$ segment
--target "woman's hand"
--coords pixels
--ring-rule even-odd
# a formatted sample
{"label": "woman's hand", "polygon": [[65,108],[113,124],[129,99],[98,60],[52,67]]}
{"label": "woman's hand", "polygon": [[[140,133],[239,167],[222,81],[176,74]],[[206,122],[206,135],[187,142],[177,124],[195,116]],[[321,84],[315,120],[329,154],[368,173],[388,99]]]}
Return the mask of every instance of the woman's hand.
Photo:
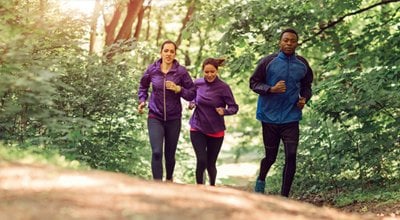
{"label": "woman's hand", "polygon": [[144,108],[146,105],[146,103],[145,102],[141,102],[140,104],[139,102],[138,108],[138,112],[141,114],[145,113],[144,112]]}
{"label": "woman's hand", "polygon": [[221,107],[217,108],[216,109],[217,113],[221,116],[224,116],[224,111],[225,109]]}
{"label": "woman's hand", "polygon": [[172,81],[166,81],[166,89],[173,91],[176,93],[179,93],[181,90],[181,86],[177,85]]}

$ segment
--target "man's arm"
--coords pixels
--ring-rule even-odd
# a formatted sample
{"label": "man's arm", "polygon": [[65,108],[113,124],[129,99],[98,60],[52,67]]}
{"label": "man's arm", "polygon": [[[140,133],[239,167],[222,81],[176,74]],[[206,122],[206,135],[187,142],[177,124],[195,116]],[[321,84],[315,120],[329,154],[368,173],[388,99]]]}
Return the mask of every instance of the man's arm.
{"label": "man's arm", "polygon": [[311,99],[312,95],[312,88],[313,76],[313,72],[309,64],[306,59],[300,56],[296,56],[306,65],[307,71],[305,77],[300,81],[301,85],[300,92],[301,97],[302,97],[306,98],[306,102],[307,102]]}
{"label": "man's arm", "polygon": [[249,81],[249,87],[256,93],[260,95],[266,95],[271,86],[270,86],[265,83],[266,81],[266,69],[267,65],[272,61],[272,59],[277,55],[275,54],[262,58],[259,62]]}

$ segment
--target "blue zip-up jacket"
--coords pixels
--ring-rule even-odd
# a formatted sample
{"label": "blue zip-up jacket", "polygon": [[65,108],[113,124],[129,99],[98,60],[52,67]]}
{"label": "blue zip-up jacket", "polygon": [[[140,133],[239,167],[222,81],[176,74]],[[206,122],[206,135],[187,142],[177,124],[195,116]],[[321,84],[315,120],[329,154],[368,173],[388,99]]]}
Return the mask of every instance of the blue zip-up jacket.
{"label": "blue zip-up jacket", "polygon": [[[266,123],[279,124],[283,124],[298,121],[300,121],[302,117],[302,111],[296,106],[300,96],[305,97],[307,102],[311,97],[312,95],[311,85],[313,80],[313,73],[307,61],[302,57],[294,54],[289,56],[280,51],[278,54],[273,54],[263,58],[259,63],[256,69],[250,79],[250,88],[259,95],[258,99],[256,117],[259,120]],[[270,93],[269,89],[276,84],[279,80],[284,80],[286,84],[286,93]]]}
{"label": "blue zip-up jacket", "polygon": [[[161,68],[161,58],[148,67],[141,78],[138,93],[139,102],[147,101],[150,84],[152,84],[152,90],[148,106],[149,108],[149,117],[153,117],[163,121],[179,119],[182,117],[182,112],[181,97],[188,101],[194,100],[196,93],[193,81],[185,67],[180,65],[175,59],[171,68],[167,74],[162,73]],[[166,89],[165,82],[168,81],[172,81],[181,87],[181,92],[177,93]]]}
{"label": "blue zip-up jacket", "polygon": [[213,82],[207,82],[204,78],[200,78],[194,81],[197,93],[194,102],[196,107],[191,118],[190,119],[189,123],[191,127],[202,132],[203,133],[207,134],[220,132],[225,130],[224,116],[220,116],[216,111],[216,108],[220,107],[225,108],[224,115],[233,115],[237,113],[239,108],[235,101],[233,94],[228,84],[221,80],[217,77]]}

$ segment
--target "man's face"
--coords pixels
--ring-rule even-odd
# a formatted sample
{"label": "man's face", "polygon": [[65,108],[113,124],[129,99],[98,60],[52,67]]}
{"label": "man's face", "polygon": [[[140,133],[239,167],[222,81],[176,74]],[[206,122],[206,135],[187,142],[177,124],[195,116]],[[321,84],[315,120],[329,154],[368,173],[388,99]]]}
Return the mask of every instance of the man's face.
{"label": "man's face", "polygon": [[282,36],[279,43],[280,49],[282,51],[286,54],[288,55],[292,55],[295,51],[298,45],[298,40],[296,34],[289,32],[285,32]]}

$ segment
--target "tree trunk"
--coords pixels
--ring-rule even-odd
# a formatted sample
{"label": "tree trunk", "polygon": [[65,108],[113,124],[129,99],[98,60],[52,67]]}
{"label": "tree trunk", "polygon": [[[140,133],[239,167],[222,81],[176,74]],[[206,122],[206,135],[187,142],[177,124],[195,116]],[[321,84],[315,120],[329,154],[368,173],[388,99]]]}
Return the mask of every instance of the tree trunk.
{"label": "tree trunk", "polygon": [[128,11],[124,21],[120,30],[114,42],[116,42],[120,40],[126,40],[130,38],[131,37],[132,29],[133,24],[135,20],[139,13],[139,12],[143,5],[143,0],[130,0],[128,4]]}
{"label": "tree trunk", "polygon": [[104,53],[108,61],[117,53],[121,51],[119,46],[114,45],[113,47],[111,44],[116,43],[120,41],[123,43],[131,38],[132,31],[132,27],[135,20],[139,13],[139,12],[143,5],[143,0],[130,0],[127,6],[128,8],[126,16],[116,38],[114,39],[110,38],[114,35],[117,24],[121,14],[120,6],[118,6],[114,15],[111,23],[107,26],[110,30],[106,30],[108,37],[106,41],[106,46],[110,46]]}
{"label": "tree trunk", "polygon": [[[122,5],[118,4],[113,15],[112,19],[109,24],[105,26],[105,35],[106,33],[105,41],[105,45],[106,47],[111,45],[114,41],[116,28],[118,24],[118,22],[121,16],[121,6]],[[103,16],[105,19],[105,16],[103,12]],[[107,24],[106,21],[103,23]]]}
{"label": "tree trunk", "polygon": [[140,11],[138,15],[138,18],[135,30],[134,37],[135,40],[139,40],[140,33],[142,25],[144,14],[145,11],[147,7],[144,7],[142,6]]}
{"label": "tree trunk", "polygon": [[181,28],[177,39],[176,42],[177,47],[179,47],[181,43],[182,39],[182,33],[184,29],[185,29],[187,24],[190,20],[195,10],[195,6],[196,0],[192,0],[188,8],[187,14],[186,15],[182,22],[182,26]]}
{"label": "tree trunk", "polygon": [[189,49],[187,48],[190,48],[191,40],[191,36],[188,40],[188,42],[185,48],[187,49],[184,51],[185,59],[185,66],[187,66],[187,67],[191,65],[192,62],[190,56],[189,57],[190,52],[189,54]]}
{"label": "tree trunk", "polygon": [[100,14],[101,8],[100,0],[96,0],[94,9],[91,24],[90,37],[89,50],[89,54],[92,54],[94,50],[94,47],[96,39],[97,20]]}
{"label": "tree trunk", "polygon": [[[209,37],[207,35],[208,31],[204,32],[204,36],[203,38],[201,29],[198,29],[198,38],[199,44],[200,46],[198,51],[197,54],[195,62],[195,66],[200,66],[202,62],[203,53],[203,49],[205,44],[205,40]],[[198,73],[196,71],[194,77],[197,78]]]}
{"label": "tree trunk", "polygon": [[151,12],[152,7],[150,6],[148,6],[149,12],[148,10],[147,19],[147,23],[146,38],[145,36],[146,41],[149,41],[150,37],[150,22],[151,24],[150,20],[151,22],[150,18]]}
{"label": "tree trunk", "polygon": [[40,12],[42,16],[43,19],[45,12],[47,8],[47,4],[48,4],[47,0],[40,0],[39,6],[40,8]]}
{"label": "tree trunk", "polygon": [[162,16],[158,16],[158,27],[156,39],[156,45],[159,45],[160,44],[160,40],[162,32],[162,29],[163,21],[161,17]]}

